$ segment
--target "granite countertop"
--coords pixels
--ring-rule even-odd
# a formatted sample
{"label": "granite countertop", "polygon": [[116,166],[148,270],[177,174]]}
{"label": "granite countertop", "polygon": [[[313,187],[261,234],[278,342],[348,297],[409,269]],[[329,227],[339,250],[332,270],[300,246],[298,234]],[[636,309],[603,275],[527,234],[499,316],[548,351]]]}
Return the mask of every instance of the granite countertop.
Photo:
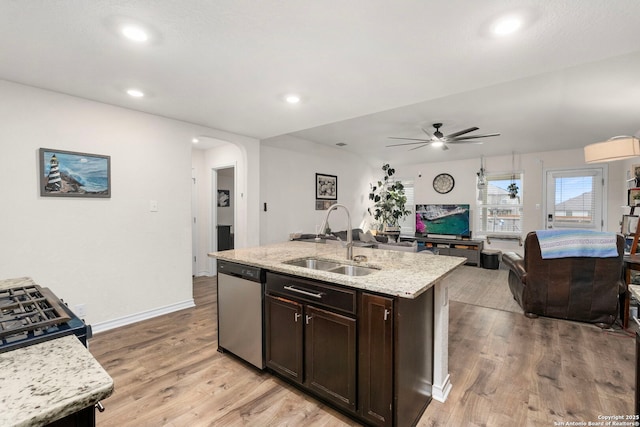
{"label": "granite countertop", "polygon": [[[456,268],[466,262],[466,258],[409,252],[353,247],[353,255],[363,255],[367,257],[367,262],[346,261],[346,249],[340,245],[292,241],[269,245],[209,253],[208,256],[219,259],[264,268],[274,272],[279,272],[343,285],[354,288],[376,292],[388,295],[412,299],[431,287]],[[365,276],[351,276],[289,265],[282,262],[311,257],[376,268],[381,270]]]}
{"label": "granite countertop", "polygon": [[0,354],[0,401],[3,408],[0,412],[0,426],[41,426],[86,408],[111,395],[114,387],[112,379],[74,334]]}
{"label": "granite countertop", "polygon": [[[0,426],[33,427],[45,425],[90,406],[111,395],[114,389],[114,383],[112,379],[75,335],[71,335],[2,353],[0,353],[0,417]],[[0,280],[0,290],[20,286],[28,286],[36,284],[30,277]]]}
{"label": "granite countertop", "polygon": [[37,284],[29,277],[23,277],[19,278],[4,279],[0,280],[0,289],[7,289],[20,286],[32,286]]}

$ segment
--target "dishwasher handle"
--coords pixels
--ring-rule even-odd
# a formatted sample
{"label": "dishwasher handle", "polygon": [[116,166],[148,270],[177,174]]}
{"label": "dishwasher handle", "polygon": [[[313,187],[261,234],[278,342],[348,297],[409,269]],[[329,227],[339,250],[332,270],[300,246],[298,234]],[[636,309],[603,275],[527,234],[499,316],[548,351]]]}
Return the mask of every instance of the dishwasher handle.
{"label": "dishwasher handle", "polygon": [[313,292],[306,290],[297,288],[292,285],[287,285],[289,286],[284,286],[284,289],[287,290],[301,294],[315,298],[320,299],[322,299],[323,294],[325,293],[319,292]]}

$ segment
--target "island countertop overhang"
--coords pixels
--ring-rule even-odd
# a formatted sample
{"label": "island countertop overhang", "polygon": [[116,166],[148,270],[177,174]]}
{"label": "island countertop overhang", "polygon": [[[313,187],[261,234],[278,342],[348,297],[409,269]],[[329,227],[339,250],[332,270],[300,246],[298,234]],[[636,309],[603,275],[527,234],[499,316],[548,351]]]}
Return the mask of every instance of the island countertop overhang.
{"label": "island countertop overhang", "polygon": [[[366,262],[347,261],[346,250],[340,245],[289,241],[280,243],[249,248],[245,248],[208,253],[209,257],[266,269],[271,271],[328,282],[387,295],[413,299],[431,287],[458,267],[466,262],[466,258],[399,251],[353,247],[353,254],[368,257]],[[351,276],[286,264],[285,262],[301,258],[317,258],[376,268],[377,272],[364,276]]]}

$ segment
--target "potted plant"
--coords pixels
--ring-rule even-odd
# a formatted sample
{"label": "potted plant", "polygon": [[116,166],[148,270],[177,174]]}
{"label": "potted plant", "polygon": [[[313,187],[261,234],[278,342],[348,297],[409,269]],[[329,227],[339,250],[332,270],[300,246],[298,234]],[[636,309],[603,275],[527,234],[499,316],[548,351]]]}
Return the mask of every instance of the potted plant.
{"label": "potted plant", "polygon": [[634,203],[636,206],[640,205],[640,193],[636,193],[633,197]]}
{"label": "potted plant", "polygon": [[518,195],[518,191],[519,189],[516,183],[515,182],[511,182],[507,188],[507,189],[509,193],[509,197],[512,199],[515,199]]}
{"label": "potted plant", "polygon": [[382,169],[384,176],[376,185],[370,184],[370,188],[369,199],[374,202],[373,208],[368,208],[368,211],[378,223],[379,231],[399,231],[399,221],[412,212],[404,207],[407,200],[405,194],[404,186],[400,181],[396,181],[390,178],[395,174],[395,170],[388,164],[383,164]]}

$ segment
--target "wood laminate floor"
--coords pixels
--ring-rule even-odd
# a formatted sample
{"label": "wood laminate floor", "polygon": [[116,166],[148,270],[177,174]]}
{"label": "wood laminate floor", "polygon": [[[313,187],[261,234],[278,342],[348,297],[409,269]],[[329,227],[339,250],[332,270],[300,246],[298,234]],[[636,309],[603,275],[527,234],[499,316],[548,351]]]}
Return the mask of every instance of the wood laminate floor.
{"label": "wood laminate floor", "polygon": [[[450,301],[450,351],[449,364],[453,389],[446,403],[431,401],[418,426],[555,426],[572,422],[597,422],[599,417],[632,414],[635,378],[635,351],[633,335],[621,331],[603,331],[589,325],[544,318],[528,319],[521,314]],[[217,350],[215,278],[196,278],[193,283],[196,307],[98,334],[90,341],[90,350],[115,381],[115,393],[103,402],[107,411],[97,414],[97,427],[119,426],[354,426],[358,424],[280,380]]]}

